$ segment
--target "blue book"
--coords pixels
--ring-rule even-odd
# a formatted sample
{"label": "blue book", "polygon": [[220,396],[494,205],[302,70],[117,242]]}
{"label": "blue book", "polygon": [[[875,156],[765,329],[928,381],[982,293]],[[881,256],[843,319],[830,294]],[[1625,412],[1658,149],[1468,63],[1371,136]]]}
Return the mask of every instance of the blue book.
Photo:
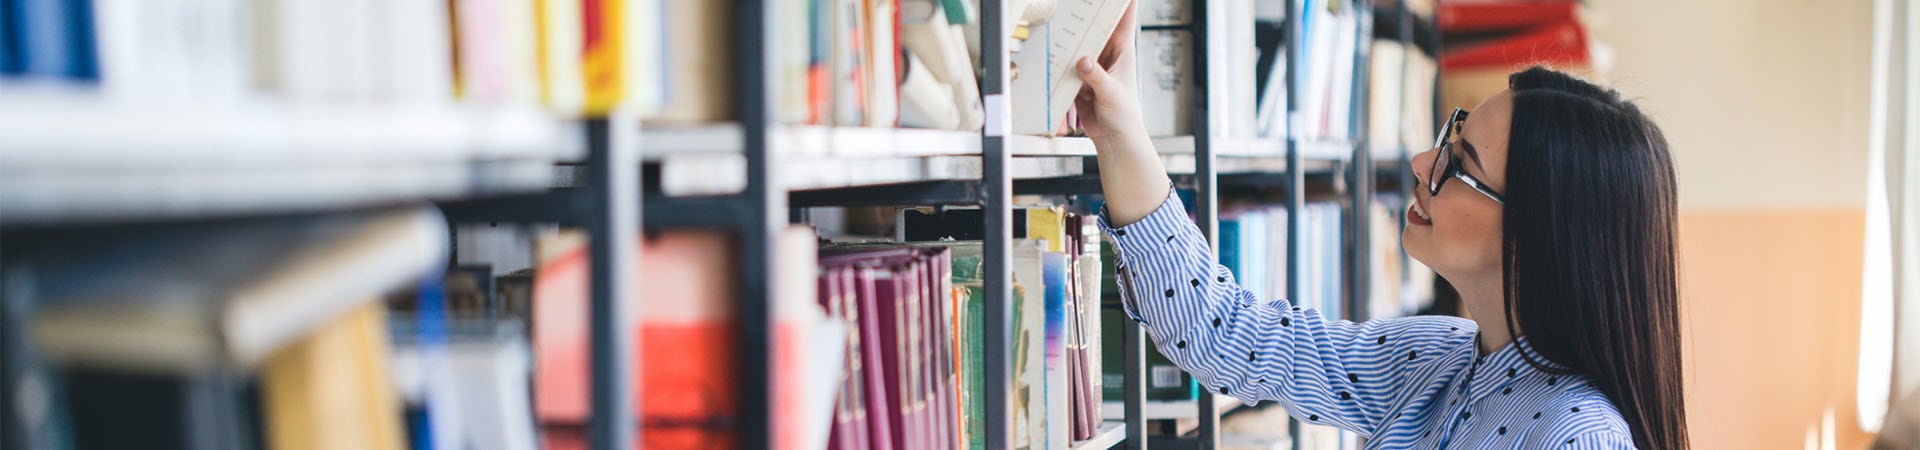
{"label": "blue book", "polygon": [[1068,355],[1066,329],[1067,318],[1071,312],[1068,308],[1068,276],[1069,256],[1063,253],[1045,252],[1042,258],[1042,275],[1044,287],[1045,333],[1045,394],[1046,440],[1048,449],[1066,449],[1071,435],[1069,368],[1067,364]]}
{"label": "blue book", "polygon": [[1237,217],[1222,217],[1217,220],[1218,238],[1218,263],[1226,267],[1236,280],[1241,280],[1245,278],[1240,268],[1240,254],[1243,243],[1241,239],[1241,223]]}
{"label": "blue book", "polygon": [[97,81],[99,76],[95,51],[90,0],[8,0],[19,4],[18,13],[12,19],[20,22],[19,45],[22,50],[20,57],[27,75],[88,81]]}
{"label": "blue book", "polygon": [[0,76],[13,76],[22,74],[25,70],[21,42],[22,23],[19,19],[23,0],[0,0]]}
{"label": "blue book", "polygon": [[[1269,285],[1267,260],[1269,251],[1268,228],[1273,225],[1264,211],[1250,211],[1240,216],[1240,242],[1239,283],[1242,288],[1254,293],[1263,299],[1273,298]],[[1284,228],[1284,222],[1278,225]]]}

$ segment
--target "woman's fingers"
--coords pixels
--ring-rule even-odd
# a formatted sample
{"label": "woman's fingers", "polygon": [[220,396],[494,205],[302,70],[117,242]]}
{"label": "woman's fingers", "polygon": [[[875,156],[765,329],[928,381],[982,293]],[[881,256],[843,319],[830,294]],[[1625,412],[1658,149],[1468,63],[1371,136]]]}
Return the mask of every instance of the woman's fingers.
{"label": "woman's fingers", "polygon": [[1087,87],[1091,89],[1095,96],[1109,95],[1114,88],[1112,79],[1106,71],[1093,58],[1089,57],[1080,60],[1076,65],[1076,71]]}

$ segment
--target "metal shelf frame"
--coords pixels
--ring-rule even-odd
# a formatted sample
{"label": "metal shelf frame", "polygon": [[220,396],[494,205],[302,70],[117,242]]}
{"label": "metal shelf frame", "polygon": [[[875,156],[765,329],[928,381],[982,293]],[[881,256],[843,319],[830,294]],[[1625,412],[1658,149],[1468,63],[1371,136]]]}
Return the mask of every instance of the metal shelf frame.
{"label": "metal shelf frame", "polygon": [[[742,33],[736,50],[739,148],[745,162],[746,188],[740,193],[691,197],[666,196],[641,189],[642,138],[623,142],[605,120],[588,122],[588,175],[584,186],[478,201],[446,203],[450,221],[535,221],[583,224],[593,230],[595,276],[592,343],[594,393],[626,393],[633,389],[625,375],[637,370],[629,354],[631,338],[610,326],[620,298],[630,291],[613,276],[643,261],[625,260],[613,249],[631,248],[632,230],[689,227],[721,227],[740,233],[739,347],[735,356],[741,370],[739,436],[741,449],[772,449],[771,304],[775,236],[799,208],[820,206],[979,205],[986,211],[984,250],[984,346],[986,448],[1013,448],[1011,306],[1012,200],[1019,194],[1078,195],[1099,193],[1098,174],[1089,157],[1085,175],[1018,180],[1011,171],[1021,146],[1045,143],[1004,134],[1010,120],[1008,35],[1013,14],[1003,0],[983,0],[979,12],[983,34],[981,91],[988,125],[979,134],[980,178],[810,189],[782,184],[774,142],[784,129],[771,114],[778,87],[766,69],[773,66],[768,0],[742,0],[737,15]],[[1374,190],[1374,171],[1365,131],[1366,45],[1357,51],[1350,140],[1339,142],[1282,139],[1238,141],[1217,137],[1206,113],[1193,115],[1192,172],[1173,175],[1177,186],[1194,190],[1197,224],[1217,252],[1218,212],[1221,195],[1251,192],[1280,193],[1290,211],[1298,211],[1309,200],[1308,186],[1333,186],[1346,210],[1345,226],[1361,231]],[[1221,408],[1212,394],[1193,402],[1198,425],[1190,437],[1149,436],[1145,414],[1145,333],[1138,323],[1123,320],[1123,389],[1121,431],[1106,427],[1093,447],[1217,449]],[[593,449],[627,449],[644,430],[632,425],[630,395],[596,395],[590,429]],[[1195,0],[1190,26],[1178,27],[1195,35],[1195,110],[1208,111],[1208,79],[1207,47],[1225,44],[1206,41],[1208,1]],[[1223,173],[1223,158],[1243,158],[1265,145],[1284,147],[1284,170]],[[1356,239],[1345,247],[1347,298],[1358,300],[1366,288],[1365,234],[1349,232]],[[1284,47],[1291,61],[1303,61],[1299,30],[1288,20]],[[1305,78],[1298,64],[1287,67],[1284,83],[1298,93]],[[1297,243],[1304,235],[1299,213],[1288,218],[1288,240]],[[1289,297],[1298,297],[1300,270],[1288,270]],[[1360,301],[1350,301],[1345,315],[1358,320],[1363,312]],[[1286,107],[1291,117],[1300,107],[1297,95],[1289,95]],[[1356,14],[1371,14],[1367,2],[1355,0]],[[1372,36],[1371,20],[1362,18],[1361,36]],[[1290,268],[1302,263],[1289,254]],[[1287,0],[1291,12],[1300,0]]]}

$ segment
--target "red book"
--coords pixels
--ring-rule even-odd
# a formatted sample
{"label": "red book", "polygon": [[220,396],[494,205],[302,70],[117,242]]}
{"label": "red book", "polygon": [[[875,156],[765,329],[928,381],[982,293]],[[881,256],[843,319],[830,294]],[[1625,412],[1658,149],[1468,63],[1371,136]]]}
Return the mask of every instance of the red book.
{"label": "red book", "polygon": [[1536,64],[1557,65],[1583,64],[1589,62],[1588,43],[1584,28],[1575,20],[1569,19],[1532,29],[1522,34],[1467,46],[1447,51],[1441,58],[1440,65],[1443,70],[1453,70],[1492,67],[1507,67]]}
{"label": "red book", "polygon": [[877,270],[862,267],[852,269],[856,275],[856,286],[855,295],[858,299],[863,337],[861,353],[863,358],[863,379],[866,389],[866,416],[869,426],[869,443],[873,449],[899,449],[896,433],[900,410],[897,406],[897,397],[889,397],[888,368],[892,359],[884,356],[888,354],[889,334],[884,330],[897,329],[880,310],[878,298],[880,288],[876,280]]}
{"label": "red book", "polygon": [[955,384],[952,348],[953,336],[948,326],[948,314],[952,293],[950,252],[945,247],[927,247],[929,263],[926,273],[927,292],[926,303],[926,324],[930,327],[928,349],[931,360],[929,364],[933,399],[929,407],[935,432],[937,448],[956,448],[959,443],[957,432],[957,393],[954,389]]}
{"label": "red book", "polygon": [[1486,32],[1527,28],[1561,21],[1574,19],[1577,3],[1573,1],[1500,1],[1496,2],[1441,2],[1437,13],[1438,25],[1442,32]]}
{"label": "red book", "polygon": [[[733,448],[738,443],[728,423],[737,423],[737,379],[732,355],[736,348],[728,307],[736,296],[730,277],[733,253],[726,233],[683,231],[667,233],[640,243],[652,262],[631,275],[642,299],[630,312],[645,309],[644,322],[636,323],[634,354],[639,370],[634,373],[636,419],[648,425],[636,448]],[[543,264],[535,277],[533,338],[536,418],[544,424],[558,427],[547,441],[561,447],[569,441],[565,428],[585,426],[590,410],[588,323],[588,255],[586,246],[579,246]],[[792,330],[775,330],[783,336]]]}

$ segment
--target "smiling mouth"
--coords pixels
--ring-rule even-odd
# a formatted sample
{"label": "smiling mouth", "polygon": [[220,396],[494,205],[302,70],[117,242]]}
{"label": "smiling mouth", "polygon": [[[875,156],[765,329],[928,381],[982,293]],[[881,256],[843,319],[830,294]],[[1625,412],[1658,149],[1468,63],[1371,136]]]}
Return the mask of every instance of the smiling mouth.
{"label": "smiling mouth", "polygon": [[1407,209],[1405,218],[1409,224],[1419,226],[1428,226],[1432,225],[1431,218],[1429,214],[1425,211],[1422,203],[1416,199],[1413,200]]}

